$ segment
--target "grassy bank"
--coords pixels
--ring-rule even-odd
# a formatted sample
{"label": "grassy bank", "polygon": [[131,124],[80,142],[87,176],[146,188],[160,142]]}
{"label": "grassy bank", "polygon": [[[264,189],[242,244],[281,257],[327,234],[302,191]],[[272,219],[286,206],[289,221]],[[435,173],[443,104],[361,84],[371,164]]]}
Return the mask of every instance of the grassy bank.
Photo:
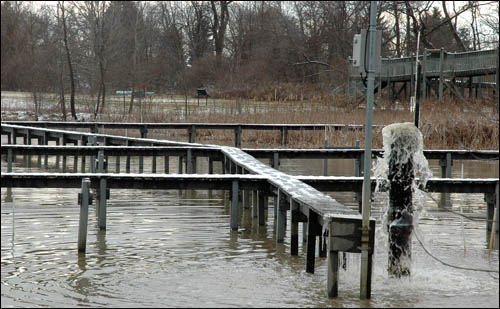
{"label": "grassy bank", "polygon": [[[199,105],[196,98],[185,99],[179,96],[157,97],[147,99],[142,102],[142,113],[138,103],[134,106],[134,114],[128,115],[128,100],[118,97],[110,97],[105,113],[99,115],[98,120],[116,122],[120,121],[139,122],[200,122],[223,123],[320,123],[364,124],[366,111],[362,105],[333,105],[329,102],[321,101],[293,101],[267,102],[247,100],[221,100],[209,99],[206,106],[205,99],[201,99]],[[421,103],[421,112],[420,129],[424,137],[424,144],[426,149],[472,149],[495,150],[499,149],[499,140],[498,105],[490,101],[460,100],[450,100],[444,101],[430,100]],[[344,146],[353,145],[357,139],[364,145],[364,132],[332,131],[325,132],[293,131],[288,132],[289,147],[316,148],[323,147],[325,134],[330,146]],[[373,125],[386,125],[397,122],[413,122],[413,114],[409,112],[409,103],[397,103],[388,105],[380,104],[376,106],[373,116]],[[280,145],[280,135],[276,132],[252,131],[243,131],[243,147],[275,147]],[[197,141],[229,145],[233,143],[234,133],[230,131],[216,130],[197,130]],[[35,119],[34,114],[30,112],[29,103],[20,104],[20,98],[5,100],[2,92],[2,120],[11,120],[17,118],[15,113],[8,114],[8,111],[14,112],[20,105],[25,113],[25,119]],[[185,131],[177,131],[169,132],[151,131],[148,136],[186,141]],[[79,112],[88,114],[92,120],[92,98],[80,97],[77,104]],[[58,115],[58,105],[49,101],[42,113]],[[373,147],[382,148],[382,138],[380,130],[375,130],[373,137]]]}

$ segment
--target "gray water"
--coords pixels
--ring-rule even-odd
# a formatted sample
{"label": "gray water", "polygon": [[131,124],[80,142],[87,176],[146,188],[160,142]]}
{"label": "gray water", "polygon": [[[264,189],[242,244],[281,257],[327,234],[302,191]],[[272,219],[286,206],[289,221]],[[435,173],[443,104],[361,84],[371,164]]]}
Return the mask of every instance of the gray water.
{"label": "gray water", "polygon": [[[77,255],[77,235],[79,211],[77,200],[78,189],[44,189],[12,188],[12,202],[7,202],[7,188],[1,188],[1,307],[27,307],[38,306],[61,307],[93,306],[102,307],[385,307],[499,307],[499,274],[462,270],[442,265],[427,255],[414,236],[412,247],[413,264],[411,278],[402,280],[388,278],[386,238],[377,230],[371,300],[359,301],[359,254],[347,254],[347,269],[340,271],[339,296],[335,299],[327,299],[327,258],[316,258],[316,274],[305,273],[305,249],[299,241],[299,257],[290,256],[289,223],[285,243],[276,245],[272,202],[269,208],[265,226],[258,226],[251,217],[251,210],[241,210],[239,231],[230,231],[230,213],[222,191],[140,190],[111,190],[111,198],[108,203],[107,231],[98,232],[94,205],[90,209],[86,255]],[[451,194],[451,210],[463,213],[474,220],[465,219],[439,206],[440,194],[435,193],[425,201],[425,210],[420,216],[417,231],[427,249],[444,261],[454,265],[499,270],[498,250],[493,251],[489,262],[485,226],[486,206],[482,194]],[[454,161],[453,177],[478,178],[498,177],[498,162],[476,161]],[[322,160],[282,160],[280,170],[295,175],[322,175]],[[329,175],[344,176],[353,175],[353,160],[329,160]],[[372,215],[377,218],[378,228],[387,202],[386,194],[378,193],[372,205]],[[334,198],[350,207],[357,208],[353,193],[330,193]],[[40,168],[26,168],[20,155],[14,166],[14,171],[40,171]],[[440,166],[432,160],[430,165],[435,175],[440,175]],[[206,160],[199,160],[198,165],[202,172],[206,170]],[[55,158],[49,157],[50,170],[55,171]],[[151,171],[150,161],[146,158],[144,171]],[[139,170],[137,160],[133,160],[132,172]],[[175,171],[176,159],[171,157],[170,167]],[[2,171],[6,171],[6,164],[2,159]],[[164,166],[160,157],[156,166]],[[112,158],[110,171],[115,169]],[[68,159],[69,169],[74,160]]]}

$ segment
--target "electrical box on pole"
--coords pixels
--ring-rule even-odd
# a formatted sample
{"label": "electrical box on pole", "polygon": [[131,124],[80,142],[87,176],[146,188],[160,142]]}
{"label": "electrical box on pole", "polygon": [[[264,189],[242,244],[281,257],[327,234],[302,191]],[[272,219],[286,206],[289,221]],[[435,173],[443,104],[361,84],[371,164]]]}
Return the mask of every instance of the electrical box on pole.
{"label": "electrical box on pole", "polygon": [[[369,51],[367,47],[368,45],[368,38],[366,29],[362,29],[360,34],[355,34],[353,41],[353,67],[359,67],[359,71],[366,77],[369,65]],[[374,73],[376,74],[380,73],[381,63],[381,43],[382,31],[377,29],[376,34],[374,50],[374,67],[373,65]]]}

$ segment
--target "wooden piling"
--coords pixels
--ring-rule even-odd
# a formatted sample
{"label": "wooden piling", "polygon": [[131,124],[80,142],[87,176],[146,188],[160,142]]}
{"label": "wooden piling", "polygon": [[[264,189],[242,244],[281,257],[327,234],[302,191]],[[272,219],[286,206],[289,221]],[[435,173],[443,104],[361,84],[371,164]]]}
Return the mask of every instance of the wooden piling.
{"label": "wooden piling", "polygon": [[259,225],[265,225],[265,219],[264,210],[268,201],[268,196],[261,191],[258,191],[258,221]]}
{"label": "wooden piling", "polygon": [[90,178],[83,178],[82,181],[81,193],[80,208],[79,228],[78,235],[78,252],[85,252],[86,250],[87,229],[88,221],[88,212],[89,196],[89,192]]}
{"label": "wooden piling", "polygon": [[232,183],[232,197],[231,218],[231,229],[234,230],[238,230],[238,212],[239,208],[238,201],[238,191],[239,187],[238,180],[233,180]]}
{"label": "wooden piling", "polygon": [[[327,283],[327,287],[328,297],[331,298],[337,297],[338,293],[338,280],[339,274],[338,270],[339,266],[339,251],[333,251],[333,237],[328,237],[328,268]],[[329,231],[333,230],[332,226],[333,224],[331,221],[329,224]]]}
{"label": "wooden piling", "polygon": [[166,155],[164,157],[164,172],[165,174],[169,174],[169,157],[170,156]]}
{"label": "wooden piling", "polygon": [[298,230],[298,225],[299,221],[298,214],[299,214],[298,203],[296,202],[291,198],[290,199],[291,223],[291,234],[290,245],[291,255],[295,256],[298,255],[298,237],[299,239]]}
{"label": "wooden piling", "polygon": [[314,273],[315,263],[316,246],[317,226],[317,214],[311,210],[309,210],[308,223],[308,227],[307,234],[308,232],[307,241],[307,247],[306,268],[306,272],[313,274]]}
{"label": "wooden piling", "polygon": [[277,208],[276,225],[276,242],[279,243],[283,243],[285,235],[286,221],[286,208],[284,204],[283,193],[278,188],[278,192],[276,200],[277,202],[275,206]]}
{"label": "wooden piling", "polygon": [[99,206],[98,221],[99,229],[101,230],[105,230],[106,228],[106,217],[107,207],[106,203],[107,191],[106,193],[107,187],[107,182],[106,178],[102,177],[100,180],[100,184],[99,188],[98,197]]}
{"label": "wooden piling", "polygon": [[241,134],[242,130],[241,126],[239,126],[234,129],[235,135],[235,147],[240,148],[241,148]]}
{"label": "wooden piling", "polygon": [[116,158],[115,161],[115,171],[116,173],[120,173],[120,163],[121,163],[120,161],[121,157],[119,156],[114,157]]}
{"label": "wooden piling", "polygon": [[253,218],[257,218],[258,216],[258,191],[254,190],[253,192],[252,190],[252,216]]}

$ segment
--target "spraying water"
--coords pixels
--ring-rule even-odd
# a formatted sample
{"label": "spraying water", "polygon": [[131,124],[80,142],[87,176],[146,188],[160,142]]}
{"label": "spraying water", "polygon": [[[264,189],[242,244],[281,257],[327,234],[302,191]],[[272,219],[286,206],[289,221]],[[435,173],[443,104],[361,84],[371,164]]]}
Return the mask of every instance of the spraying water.
{"label": "spraying water", "polygon": [[[387,227],[384,232],[388,233],[389,243],[389,259],[388,272],[390,276],[398,277],[410,275],[411,261],[411,234],[419,212],[422,208],[425,193],[419,189],[415,180],[418,176],[420,186],[424,188],[428,178],[432,177],[432,173],[423,154],[423,141],[422,134],[414,124],[408,123],[397,123],[387,126],[382,130],[384,150],[383,158],[378,160],[374,168],[374,172],[377,179],[377,186],[376,191],[383,189],[389,190],[389,205],[384,217],[382,226]],[[415,206],[413,202],[415,193]]]}

